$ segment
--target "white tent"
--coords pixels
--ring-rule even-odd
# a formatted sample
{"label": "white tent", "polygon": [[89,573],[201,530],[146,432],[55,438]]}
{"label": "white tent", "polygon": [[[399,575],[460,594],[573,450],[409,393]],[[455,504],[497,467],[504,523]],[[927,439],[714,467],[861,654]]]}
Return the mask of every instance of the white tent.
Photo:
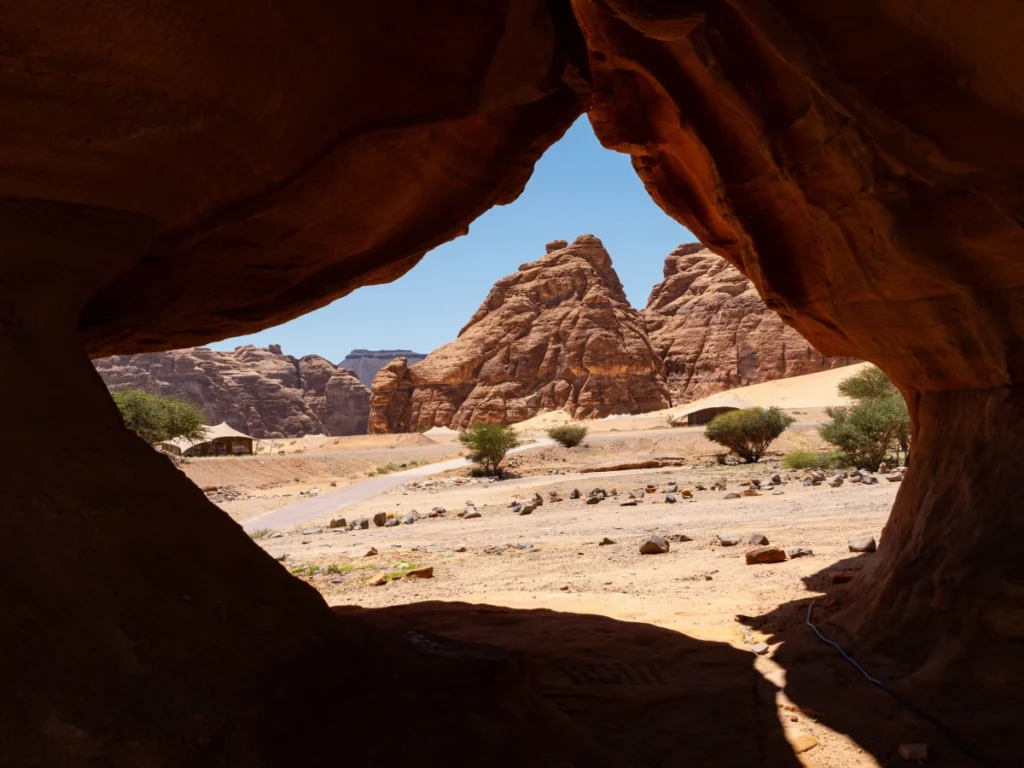
{"label": "white tent", "polygon": [[157,444],[161,448],[177,455],[206,455],[215,453],[214,444],[219,443],[224,446],[224,453],[252,453],[252,445],[255,438],[240,432],[224,422],[204,429],[203,437],[195,440],[180,438]]}

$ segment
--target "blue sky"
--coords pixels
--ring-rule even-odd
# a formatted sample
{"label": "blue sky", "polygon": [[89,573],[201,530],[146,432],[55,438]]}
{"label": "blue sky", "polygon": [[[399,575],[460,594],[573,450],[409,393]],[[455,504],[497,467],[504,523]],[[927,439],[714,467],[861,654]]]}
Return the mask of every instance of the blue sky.
{"label": "blue sky", "polygon": [[664,259],[678,244],[695,240],[692,234],[661,211],[646,193],[627,156],[601,148],[586,118],[582,116],[566,135],[541,158],[523,194],[512,205],[495,207],[471,224],[469,234],[429,252],[417,267],[392,284],[364,287],[323,308],[276,327],[253,334],[212,344],[213,349],[231,349],[240,344],[281,344],[286,355],[317,354],[337,363],[353,348],[404,348],[426,353],[451,340],[480,305],[496,280],[517,270],[521,264],[543,257],[545,243],[559,238],[571,241],[580,234],[594,234],[603,240],[632,305],[642,309],[652,286],[661,280]]}

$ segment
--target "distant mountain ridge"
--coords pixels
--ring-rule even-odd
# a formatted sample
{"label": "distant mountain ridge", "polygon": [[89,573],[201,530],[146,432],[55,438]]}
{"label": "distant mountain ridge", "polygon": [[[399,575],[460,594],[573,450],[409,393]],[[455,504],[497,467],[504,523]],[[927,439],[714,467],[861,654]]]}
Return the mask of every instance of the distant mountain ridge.
{"label": "distant mountain ridge", "polygon": [[414,364],[424,359],[427,355],[404,349],[381,350],[353,349],[338,366],[354,372],[365,386],[370,387],[377,372],[395,358],[402,357],[406,358],[410,364]]}

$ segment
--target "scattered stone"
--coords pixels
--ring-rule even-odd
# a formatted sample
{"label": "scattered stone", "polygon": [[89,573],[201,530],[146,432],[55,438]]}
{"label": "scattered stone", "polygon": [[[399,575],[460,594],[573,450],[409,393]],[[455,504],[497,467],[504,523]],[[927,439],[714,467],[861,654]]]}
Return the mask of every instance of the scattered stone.
{"label": "scattered stone", "polygon": [[770,646],[766,643],[762,642],[756,644],[751,647],[751,651],[757,655],[762,655],[768,652]]}
{"label": "scattered stone", "polygon": [[407,571],[405,578],[433,578],[433,567],[423,567]]}
{"label": "scattered stone", "polygon": [[323,528],[312,528],[308,529],[301,530],[303,535],[314,535],[322,533]]}
{"label": "scattered stone", "polygon": [[928,747],[927,743],[913,743],[911,744],[903,744],[898,747],[898,753],[900,757],[907,761],[923,761],[927,760],[928,754]]}
{"label": "scattered stone", "polygon": [[760,564],[768,564],[782,562],[786,560],[786,552],[781,547],[773,546],[762,546],[746,552],[745,556],[747,565]]}
{"label": "scattered stone", "polygon": [[843,484],[844,480],[841,475],[836,475],[828,479],[827,484],[832,488],[839,487]]}
{"label": "scattered stone", "polygon": [[432,510],[433,513],[436,513],[436,515],[446,515],[446,509],[439,506],[435,506]]}
{"label": "scattered stone", "polygon": [[379,527],[383,527],[388,519],[386,513],[381,512],[373,515],[373,521],[375,525]]}
{"label": "scattered stone", "polygon": [[388,579],[386,573],[381,573],[370,581],[369,582],[369,586],[381,586],[387,583]]}
{"label": "scattered stone", "polygon": [[723,477],[717,481],[711,486],[711,490],[726,490],[727,486],[726,481]]}
{"label": "scattered stone", "polygon": [[707,490],[706,486],[704,484],[700,483],[695,483],[694,485],[695,489],[699,491],[703,491]]}
{"label": "scattered stone", "polygon": [[411,513],[405,516],[401,521],[403,524],[410,525],[416,522],[417,518],[415,514]]}
{"label": "scattered stone", "polygon": [[850,538],[848,541],[849,551],[857,553],[871,553],[876,551],[877,545],[873,536],[867,535]]}
{"label": "scattered stone", "polygon": [[665,500],[664,498],[665,503],[672,504],[676,503],[676,497],[670,494],[665,496]]}
{"label": "scattered stone", "polygon": [[570,499],[579,499],[582,495],[579,489],[573,489],[570,494]]}
{"label": "scattered stone", "polygon": [[528,515],[535,511],[537,506],[534,502],[529,502],[531,503],[518,504],[512,509],[513,514],[523,516]]}
{"label": "scattered stone", "polygon": [[801,733],[791,738],[790,741],[794,753],[799,754],[810,750],[819,745],[819,740],[813,735],[806,733]]}
{"label": "scattered stone", "polygon": [[783,495],[784,495],[784,491],[780,489],[776,489],[772,491],[772,495],[776,496]]}
{"label": "scattered stone", "polygon": [[311,540],[309,539],[305,539],[301,541],[301,544],[306,545],[310,544],[311,542]]}
{"label": "scattered stone", "polygon": [[561,591],[568,591],[570,590],[570,586],[568,585],[562,585],[560,588]]}
{"label": "scattered stone", "polygon": [[650,484],[646,486],[644,490],[648,493],[652,494],[657,492],[657,487],[654,485]]}
{"label": "scattered stone", "polygon": [[465,553],[468,549],[464,546],[460,546],[454,550],[454,552],[459,553]]}
{"label": "scattered stone", "polygon": [[620,503],[620,506],[626,507],[627,506],[631,507],[639,504],[638,500],[634,498],[630,498]]}
{"label": "scattered stone", "polygon": [[535,493],[532,502],[536,507],[542,506],[544,503],[544,499],[539,493]]}
{"label": "scattered stone", "polygon": [[735,492],[728,492],[723,498],[728,500],[729,499],[735,499],[740,498],[740,494]]}
{"label": "scattered stone", "polygon": [[693,497],[693,492],[689,489],[684,489],[681,491],[681,495],[683,498],[690,499]]}
{"label": "scattered stone", "polygon": [[814,485],[814,480],[812,477],[808,476],[803,479],[802,484],[805,486],[810,486]]}
{"label": "scattered stone", "polygon": [[650,535],[639,548],[640,554],[660,554],[669,552],[669,542],[663,537],[656,535]]}
{"label": "scattered stone", "polygon": [[813,556],[813,550],[801,547],[794,547],[786,551],[790,559],[794,559],[804,557]]}
{"label": "scattered stone", "polygon": [[776,485],[778,485],[782,483],[782,479],[780,475],[781,474],[775,473],[771,478],[771,482]]}
{"label": "scattered stone", "polygon": [[734,546],[740,544],[741,538],[739,535],[717,535],[717,540],[721,546]]}
{"label": "scattered stone", "polygon": [[898,482],[902,481],[903,477],[902,473],[898,471],[894,471],[886,475],[886,479],[890,482]]}
{"label": "scattered stone", "polygon": [[592,505],[598,504],[601,500],[601,497],[597,496],[588,496],[585,503]]}
{"label": "scattered stone", "polygon": [[862,476],[859,474],[851,474],[850,481],[852,483],[862,483]]}
{"label": "scattered stone", "polygon": [[384,527],[396,527],[401,524],[397,518],[391,518],[385,521]]}
{"label": "scattered stone", "polygon": [[337,574],[330,579],[330,583],[335,584],[339,584],[344,583],[345,579],[344,574]]}
{"label": "scattered stone", "polygon": [[673,534],[666,537],[673,542],[680,543],[692,541],[692,538],[684,534]]}
{"label": "scattered stone", "polygon": [[605,536],[597,545],[602,546],[612,545],[616,543],[616,542]]}
{"label": "scattered stone", "polygon": [[329,527],[333,529],[338,528],[343,528],[347,527],[347,520],[343,517],[335,517],[330,520]]}
{"label": "scattered stone", "polygon": [[879,483],[878,477],[873,475],[862,475],[861,480],[862,484],[870,485],[874,485]]}
{"label": "scattered stone", "polygon": [[743,487],[749,487],[753,484],[751,480],[740,481],[740,486]]}
{"label": "scattered stone", "polygon": [[369,528],[369,518],[362,517],[353,521],[350,525],[352,529],[365,530]]}
{"label": "scattered stone", "polygon": [[762,533],[752,533],[748,539],[748,544],[756,546],[765,546],[769,544],[767,536]]}
{"label": "scattered stone", "polygon": [[268,538],[281,538],[285,535],[281,532],[279,531],[275,531],[268,535]]}
{"label": "scattered stone", "polygon": [[753,488],[749,488],[743,491],[741,495],[745,497],[761,496],[762,495],[760,491]]}
{"label": "scattered stone", "polygon": [[289,553],[282,553],[282,554],[275,556],[274,559],[276,561],[283,561],[287,559],[289,555],[287,554]]}
{"label": "scattered stone", "polygon": [[463,516],[465,520],[466,519],[473,519],[481,517],[481,513],[474,507],[467,507],[467,508]]}

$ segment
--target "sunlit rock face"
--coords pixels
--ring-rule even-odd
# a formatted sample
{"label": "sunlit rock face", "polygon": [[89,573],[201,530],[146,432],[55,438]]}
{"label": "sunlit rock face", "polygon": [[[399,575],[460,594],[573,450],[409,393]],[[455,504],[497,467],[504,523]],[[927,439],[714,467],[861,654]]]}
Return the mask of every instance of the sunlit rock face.
{"label": "sunlit rock face", "polygon": [[698,243],[683,244],[665,259],[664,280],[653,287],[643,317],[652,346],[665,361],[666,377],[674,405],[689,402],[727,389],[825,370],[857,362],[853,357],[829,358],[816,351],[795,329],[784,324],[779,316],[767,308],[748,279],[718,255]]}
{"label": "sunlit rock face", "polygon": [[562,409],[579,419],[597,418],[617,413],[636,413],[669,407],[668,391],[662,375],[662,363],[648,340],[641,315],[630,307],[607,250],[597,237],[584,234],[571,243],[552,241],[544,258],[522,265],[516,273],[498,281],[455,341],[443,346],[412,367],[399,360],[382,370],[374,381],[370,431],[418,431],[436,426],[465,427],[475,422],[516,423],[544,411]]}

